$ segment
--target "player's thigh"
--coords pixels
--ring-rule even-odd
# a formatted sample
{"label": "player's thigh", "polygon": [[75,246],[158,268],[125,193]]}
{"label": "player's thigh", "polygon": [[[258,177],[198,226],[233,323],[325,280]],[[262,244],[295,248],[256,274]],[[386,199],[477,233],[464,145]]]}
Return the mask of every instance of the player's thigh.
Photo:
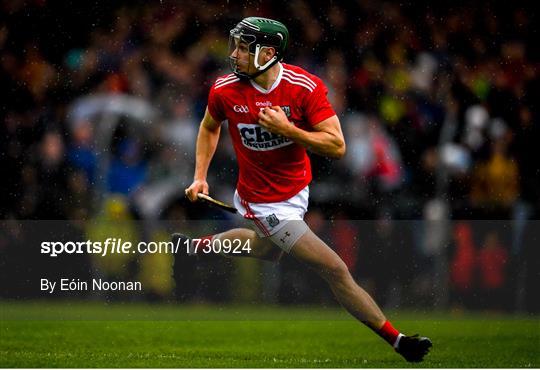
{"label": "player's thigh", "polygon": [[327,279],[344,278],[348,274],[348,270],[342,259],[323,241],[314,233],[309,228],[304,235],[295,243],[290,252],[291,255],[300,261],[306,264],[318,272],[322,277]]}

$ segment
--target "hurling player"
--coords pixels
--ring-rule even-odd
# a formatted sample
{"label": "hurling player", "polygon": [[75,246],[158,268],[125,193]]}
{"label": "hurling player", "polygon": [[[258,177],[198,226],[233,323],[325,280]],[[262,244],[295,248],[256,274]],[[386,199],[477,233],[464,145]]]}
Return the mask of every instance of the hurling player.
{"label": "hurling player", "polygon": [[[239,177],[233,202],[243,217],[251,222],[254,230],[239,228],[202,238],[207,240],[224,239],[250,240],[252,249],[248,256],[276,261],[286,252],[312,268],[326,281],[338,300],[348,312],[383,338],[408,361],[417,362],[422,360],[432,345],[427,337],[404,335],[394,328],[368,293],[355,282],[343,260],[309,229],[303,218],[308,206],[309,186],[312,179],[311,165],[306,150],[328,157],[339,158],[344,156],[346,147],[339,120],[327,98],[327,89],[321,79],[299,67],[281,62],[289,42],[289,32],[281,22],[265,18],[251,17],[242,20],[230,33],[230,62],[233,73],[218,78],[210,89],[207,108],[199,130],[196,153],[196,165],[193,183],[185,190],[190,201],[197,201],[197,193],[208,194],[207,172],[218,142],[222,122],[227,121],[239,167]],[[183,242],[191,240],[183,234],[174,234],[173,240]]]}

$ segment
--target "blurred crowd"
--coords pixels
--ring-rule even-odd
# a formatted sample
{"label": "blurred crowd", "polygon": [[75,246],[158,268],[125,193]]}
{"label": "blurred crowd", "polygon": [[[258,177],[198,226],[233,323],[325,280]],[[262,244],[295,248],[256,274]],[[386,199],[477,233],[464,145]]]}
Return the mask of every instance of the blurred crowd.
{"label": "blurred crowd", "polygon": [[[197,128],[206,106],[208,90],[217,76],[229,73],[227,61],[228,32],[242,17],[256,15],[276,18],[288,26],[292,39],[284,62],[298,65],[323,78],[329,89],[329,97],[341,120],[348,147],[346,158],[337,162],[312,155],[315,179],[311,187],[311,219],[373,219],[383,223],[398,219],[511,219],[521,221],[537,218],[540,210],[540,167],[538,158],[539,128],[539,54],[535,14],[519,4],[453,2],[451,6],[434,6],[427,2],[399,3],[371,1],[313,2],[302,0],[269,2],[159,1],[69,3],[70,17],[65,17],[65,4],[44,0],[2,0],[0,22],[0,81],[4,93],[0,113],[1,166],[6,180],[2,181],[1,214],[3,219],[89,219],[105,209],[109,196],[122,199],[132,218],[205,218],[208,213],[186,203],[181,193],[192,179]],[[210,171],[211,191],[231,200],[236,178],[236,166],[229,138],[223,135]]]}

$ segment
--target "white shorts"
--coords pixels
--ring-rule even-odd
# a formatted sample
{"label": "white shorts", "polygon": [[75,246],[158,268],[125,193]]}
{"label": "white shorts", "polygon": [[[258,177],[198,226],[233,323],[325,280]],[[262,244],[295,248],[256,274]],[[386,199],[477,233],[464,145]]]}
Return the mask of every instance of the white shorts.
{"label": "white shorts", "polygon": [[[234,205],[242,216],[252,222],[255,230],[260,237],[271,237],[275,235],[281,240],[282,237],[278,234],[282,228],[288,224],[292,235],[290,235],[293,240],[288,240],[283,243],[275,243],[288,253],[297,240],[307,229],[303,220],[304,216],[307,211],[309,196],[309,186],[307,186],[290,199],[281,202],[271,203],[250,203],[240,198],[239,194],[235,190],[234,199]],[[303,221],[301,222],[289,222],[291,221]]]}

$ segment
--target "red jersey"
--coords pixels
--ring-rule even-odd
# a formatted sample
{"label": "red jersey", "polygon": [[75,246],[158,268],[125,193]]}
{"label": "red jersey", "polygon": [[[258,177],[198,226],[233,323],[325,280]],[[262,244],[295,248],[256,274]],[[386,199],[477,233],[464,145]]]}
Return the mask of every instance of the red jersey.
{"label": "red jersey", "polygon": [[319,78],[296,66],[281,63],[278,77],[275,82],[267,91],[251,80],[242,80],[232,74],[218,78],[210,90],[208,102],[208,111],[216,122],[228,121],[228,126],[236,154],[239,167],[239,175],[237,190],[241,198],[251,203],[270,203],[284,201],[294,196],[311,182],[312,176],[309,158],[304,147],[283,136],[271,133],[258,124],[258,113],[262,107],[279,106],[283,109],[291,123],[304,130],[311,131],[312,127],[335,114],[327,98],[327,88]]}

